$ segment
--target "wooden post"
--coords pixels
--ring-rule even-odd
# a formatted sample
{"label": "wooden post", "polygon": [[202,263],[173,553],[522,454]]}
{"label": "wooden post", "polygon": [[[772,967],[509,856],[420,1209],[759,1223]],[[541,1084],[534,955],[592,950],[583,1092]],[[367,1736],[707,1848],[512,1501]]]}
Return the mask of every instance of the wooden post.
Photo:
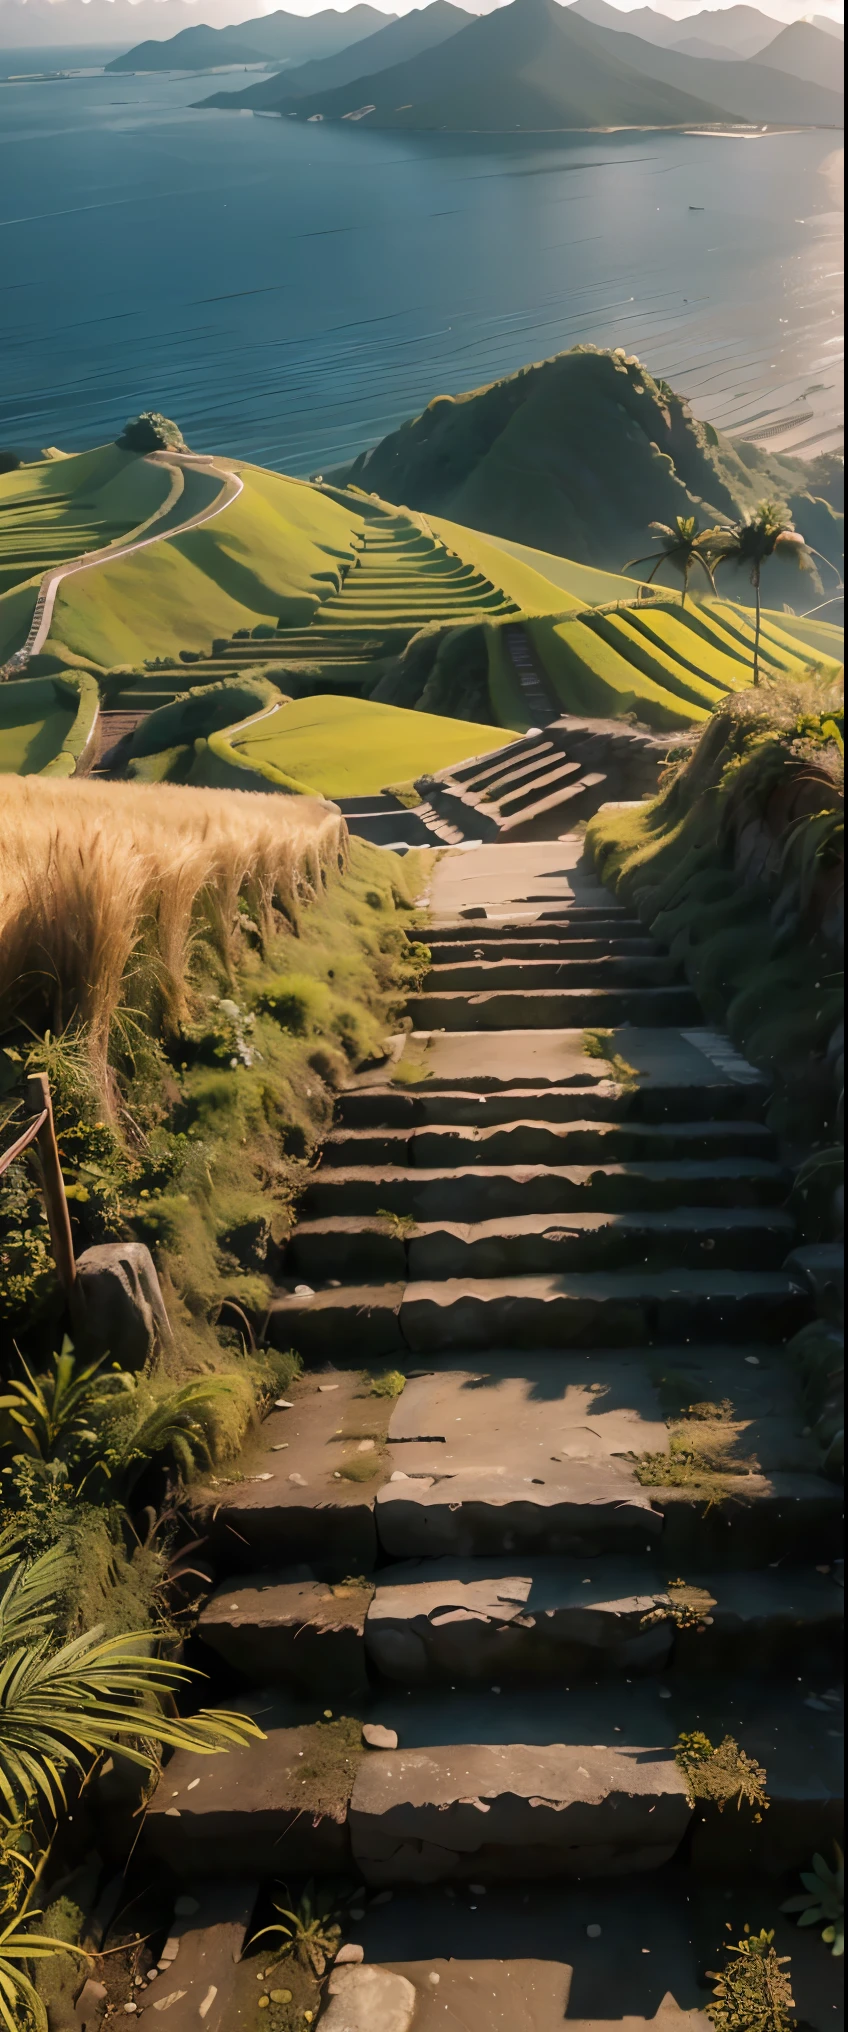
{"label": "wooden post", "polygon": [[44,1073],[33,1073],[27,1079],[27,1101],[34,1115],[46,1110],[46,1118],[36,1138],[41,1162],[46,1208],[56,1271],[67,1302],[73,1325],[79,1329],[84,1325],[84,1301],[78,1277],[70,1219],[56,1136],[48,1076]]}

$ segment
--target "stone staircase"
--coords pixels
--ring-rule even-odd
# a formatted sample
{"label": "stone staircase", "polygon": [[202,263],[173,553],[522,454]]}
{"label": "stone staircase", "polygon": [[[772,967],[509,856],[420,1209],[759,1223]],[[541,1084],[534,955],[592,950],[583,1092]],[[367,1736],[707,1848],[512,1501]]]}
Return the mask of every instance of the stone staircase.
{"label": "stone staircase", "polygon": [[[336,1124],[308,1181],[266,1331],[274,1345],[300,1349],[305,1373],[270,1414],[238,1477],[197,1493],[194,1510],[217,1576],[199,1625],[198,1661],[260,1718],[267,1741],[220,1758],[170,1761],[146,1818],[144,1843],[181,1880],[351,1874],[364,1886],[349,1933],[374,1961],[405,1968],[418,2005],[391,2025],[431,2027],[428,1970],[513,1995],[510,1955],[539,1955],[540,1991],[564,1957],[562,1925],[582,1915],[568,1952],[575,1997],[592,1994],[592,2023],[704,2027],[691,1922],[684,1976],[677,1914],[740,1885],[753,1916],[760,1883],[771,1925],[783,1876],[827,1848],[839,1828],[839,1490],[821,1475],[783,1343],[812,1315],[809,1289],[786,1264],[794,1238],[781,1155],[763,1121],[767,1084],[703,1023],[691,993],[636,920],[552,866],[545,904],[536,863],[484,847],[476,857],[474,900],[458,915],[451,857],[435,873],[430,972],[415,999],[401,1061],[363,1076],[339,1098]],[[685,1730],[732,1738],[766,1769],[770,1807],[763,1817],[690,1797],[673,1745]],[[552,2032],[563,2022],[561,2001],[514,2019],[457,2013],[457,2025]],[[365,1743],[322,1773],[340,1710],[363,1724]],[[590,1979],[591,1937],[615,1934],[613,1963]],[[705,1965],[712,1967],[728,1908],[717,1912]],[[643,1924],[639,1878],[655,1872]],[[521,1911],[537,1913],[532,1948]]]}
{"label": "stone staircase", "polygon": [[[550,702],[544,710],[541,692],[526,690],[527,703],[540,723],[501,749],[419,780],[417,786],[434,809],[467,839],[528,841],[563,837],[577,822],[589,819],[603,802],[636,800],[656,792],[660,768],[676,742],[670,737],[659,737],[619,722],[585,720],[560,713]],[[508,636],[523,635],[523,630],[509,629]]]}

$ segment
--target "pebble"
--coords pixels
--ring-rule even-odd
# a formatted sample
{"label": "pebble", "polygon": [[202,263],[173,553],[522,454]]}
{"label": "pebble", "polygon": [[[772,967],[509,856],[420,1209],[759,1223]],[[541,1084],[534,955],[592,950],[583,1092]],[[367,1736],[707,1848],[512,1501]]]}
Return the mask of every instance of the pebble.
{"label": "pebble", "polygon": [[600,1925],[596,1923],[590,1923],[586,1929],[587,1937],[591,1939],[596,1939],[601,1937],[602,1929]]}
{"label": "pebble", "polygon": [[315,1295],[314,1289],[306,1284],[297,1284],[294,1289],[294,1295],[301,1297],[311,1297]]}
{"label": "pebble", "polygon": [[409,1476],[403,1471],[395,1470],[390,1477],[391,1482],[394,1483],[410,1480]]}
{"label": "pebble", "polygon": [[299,1487],[307,1487],[309,1483],[298,1473],[294,1472],[289,1474],[288,1478],[289,1482]]}
{"label": "pebble", "polygon": [[328,1394],[337,1390],[341,1386],[337,1383],[318,1384],[319,1394]]}
{"label": "pebble", "polygon": [[138,2006],[135,2001],[126,2002],[123,2008],[126,2014],[136,2014],[138,2010]]}
{"label": "pebble", "polygon": [[661,1688],[659,1691],[659,1698],[666,1700],[672,1698],[670,1689]]}
{"label": "pebble", "polygon": [[270,1991],[270,1998],[273,2003],[285,2004],[292,2002],[293,1992],[289,1989],[278,1989]]}
{"label": "pebble", "polygon": [[394,1894],[387,1889],[376,1894],[372,1901],[372,1906],[380,1906],[391,1902]]}
{"label": "pebble", "polygon": [[472,1883],[469,1887],[472,1894],[476,1896],[482,1896],[486,1895],[486,1886]]}
{"label": "pebble", "polygon": [[[200,1909],[200,1901],[188,1895],[181,1895],[175,1900],[174,1913],[176,1917],[186,1917],[195,1916]],[[238,1604],[234,1603],[230,1606],[235,1609]]]}
{"label": "pebble", "polygon": [[365,1724],[362,1728],[362,1741],[370,1748],[392,1751],[398,1749],[398,1737],[396,1731],[378,1724]]}
{"label": "pebble", "polygon": [[364,1960],[364,1949],[360,1944],[348,1943],[340,1947],[335,1958],[335,1966],[350,1964],[361,1964]]}
{"label": "pebble", "polygon": [[438,1972],[431,1971],[428,1978],[430,1985],[437,1986],[440,1982],[440,1975]]}
{"label": "pebble", "polygon": [[371,1438],[365,1438],[358,1443],[357,1450],[359,1454],[369,1453],[375,1451],[375,1441]]}
{"label": "pebble", "polygon": [[289,1409],[294,1407],[293,1401],[288,1400],[282,1399],[275,1400],[274,1407],[276,1409]]}
{"label": "pebble", "polygon": [[351,1908],[350,1916],[353,1920],[358,1922],[365,1917],[365,1909],[360,1907],[358,1908]]}

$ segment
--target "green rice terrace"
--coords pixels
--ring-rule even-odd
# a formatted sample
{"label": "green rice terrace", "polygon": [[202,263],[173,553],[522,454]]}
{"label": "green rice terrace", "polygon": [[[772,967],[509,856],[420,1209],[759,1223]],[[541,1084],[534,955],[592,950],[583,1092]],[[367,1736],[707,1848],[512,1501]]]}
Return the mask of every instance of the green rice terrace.
{"label": "green rice terrace", "polygon": [[[73,457],[56,453],[0,478],[0,646],[8,684],[76,677],[100,711],[63,723],[74,700],[55,691],[22,707],[7,693],[0,742],[4,769],[22,773],[96,770],[161,781],[318,792],[345,800],[390,800],[364,817],[381,821],[367,836],[427,845],[430,808],[395,823],[392,815],[415,804],[417,781],[438,778],[497,747],[502,731],[535,739],[565,717],[620,721],[651,737],[680,736],[753,680],[754,619],[750,609],[723,598],[680,594],[395,505],[354,487],[301,482],[237,462],[192,455],[171,425],[169,436],[152,455],[113,445]],[[842,632],[817,620],[764,611],[759,655],[765,677],[799,679],[812,666],[828,679],[841,667]],[[549,744],[519,760],[530,781],[513,786],[509,755],[498,786],[499,825],[555,827],[559,791],[577,792],[574,755],[550,759]],[[437,832],[449,844],[470,803],[491,805],[495,791],[466,783],[447,816],[450,788],[435,798]],[[591,808],[616,789],[604,766],[596,778]]]}

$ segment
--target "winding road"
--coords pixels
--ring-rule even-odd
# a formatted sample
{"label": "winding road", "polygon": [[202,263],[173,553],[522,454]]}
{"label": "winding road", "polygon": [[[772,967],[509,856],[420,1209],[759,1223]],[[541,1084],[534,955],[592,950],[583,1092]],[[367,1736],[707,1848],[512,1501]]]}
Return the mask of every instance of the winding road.
{"label": "winding road", "polygon": [[[165,466],[172,472],[171,486],[164,501],[146,520],[129,533],[133,540],[121,539],[97,551],[86,553],[57,568],[51,567],[43,575],[26,641],[3,666],[0,676],[19,674],[48,640],[58,590],[64,579],[79,572],[122,559],[152,544],[184,534],[209,522],[230,506],[244,488],[239,475],[224,467],[211,455],[164,451],[145,455],[148,463]],[[222,484],[213,502],[180,521],[170,521],[172,514],[185,489],[186,473],[218,476]],[[167,520],[169,525],[143,537],[140,532]]]}

